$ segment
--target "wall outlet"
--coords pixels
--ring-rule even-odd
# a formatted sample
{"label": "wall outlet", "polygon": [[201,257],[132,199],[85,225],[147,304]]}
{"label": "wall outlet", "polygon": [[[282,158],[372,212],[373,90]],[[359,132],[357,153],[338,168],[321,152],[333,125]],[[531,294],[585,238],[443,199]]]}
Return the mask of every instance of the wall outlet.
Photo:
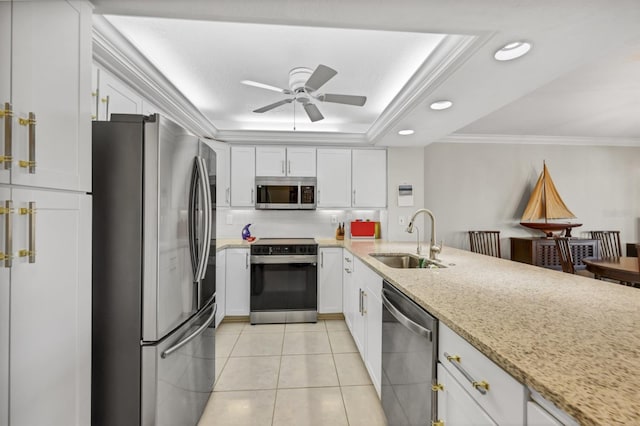
{"label": "wall outlet", "polygon": [[232,225],[233,223],[233,218],[231,214],[227,214],[226,217],[226,224],[228,225]]}
{"label": "wall outlet", "polygon": [[398,221],[399,225],[403,226],[406,225],[406,217],[401,215],[401,216],[398,217]]}
{"label": "wall outlet", "polygon": [[335,215],[331,215],[331,224],[337,224],[337,216]]}

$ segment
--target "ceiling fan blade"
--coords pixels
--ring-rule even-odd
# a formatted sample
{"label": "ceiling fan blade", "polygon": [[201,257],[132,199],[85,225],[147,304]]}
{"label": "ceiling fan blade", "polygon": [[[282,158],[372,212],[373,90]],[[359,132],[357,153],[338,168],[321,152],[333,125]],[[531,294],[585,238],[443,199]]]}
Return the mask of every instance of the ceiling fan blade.
{"label": "ceiling fan blade", "polygon": [[338,72],[327,66],[320,64],[314,71],[305,84],[305,87],[311,91],[315,91],[317,90],[338,73]]}
{"label": "ceiling fan blade", "polygon": [[253,111],[255,113],[263,113],[278,107],[287,103],[290,103],[295,99],[291,98],[289,99],[285,99],[268,105]]}
{"label": "ceiling fan blade", "polygon": [[303,105],[306,112],[309,118],[312,122],[315,122],[323,119],[324,118],[320,111],[319,110],[316,105],[309,103],[307,103]]}
{"label": "ceiling fan blade", "polygon": [[319,96],[318,95],[318,99],[322,101],[335,103],[352,105],[357,106],[363,106],[366,102],[367,98],[364,96],[347,95],[337,94],[324,94]]}
{"label": "ceiling fan blade", "polygon": [[292,93],[291,91],[287,89],[283,89],[278,87],[250,80],[243,80],[239,83],[246,85],[254,87],[260,88],[277,92],[282,93],[287,95]]}

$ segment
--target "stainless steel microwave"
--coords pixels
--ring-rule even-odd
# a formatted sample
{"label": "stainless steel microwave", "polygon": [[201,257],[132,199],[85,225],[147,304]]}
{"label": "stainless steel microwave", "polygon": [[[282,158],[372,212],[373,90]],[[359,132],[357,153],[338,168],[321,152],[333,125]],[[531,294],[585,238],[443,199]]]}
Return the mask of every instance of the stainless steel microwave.
{"label": "stainless steel microwave", "polygon": [[317,181],[315,177],[255,177],[256,195],[255,209],[294,210],[312,210],[316,208],[316,183]]}

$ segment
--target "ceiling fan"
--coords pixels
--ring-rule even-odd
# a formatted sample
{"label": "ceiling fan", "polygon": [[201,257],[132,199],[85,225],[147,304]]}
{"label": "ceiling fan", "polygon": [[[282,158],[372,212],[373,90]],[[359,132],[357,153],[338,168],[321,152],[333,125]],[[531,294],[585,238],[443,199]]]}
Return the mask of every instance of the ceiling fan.
{"label": "ceiling fan", "polygon": [[255,113],[263,113],[283,105],[296,101],[302,104],[306,113],[312,122],[318,121],[324,118],[316,105],[312,102],[313,100],[357,106],[363,106],[367,98],[363,96],[318,93],[318,90],[326,83],[338,73],[338,72],[327,66],[321,64],[314,70],[303,67],[297,67],[292,69],[289,73],[289,88],[285,89],[249,80],[245,80],[241,81],[242,84],[274,91],[291,96],[290,97],[254,110]]}

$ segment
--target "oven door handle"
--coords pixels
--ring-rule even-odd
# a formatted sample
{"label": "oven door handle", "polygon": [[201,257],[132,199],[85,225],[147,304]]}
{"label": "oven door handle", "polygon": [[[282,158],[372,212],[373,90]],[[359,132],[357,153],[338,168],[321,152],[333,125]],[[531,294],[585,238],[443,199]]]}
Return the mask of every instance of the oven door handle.
{"label": "oven door handle", "polygon": [[251,264],[317,264],[317,255],[263,255],[265,256],[257,255],[252,255],[250,260]]}

